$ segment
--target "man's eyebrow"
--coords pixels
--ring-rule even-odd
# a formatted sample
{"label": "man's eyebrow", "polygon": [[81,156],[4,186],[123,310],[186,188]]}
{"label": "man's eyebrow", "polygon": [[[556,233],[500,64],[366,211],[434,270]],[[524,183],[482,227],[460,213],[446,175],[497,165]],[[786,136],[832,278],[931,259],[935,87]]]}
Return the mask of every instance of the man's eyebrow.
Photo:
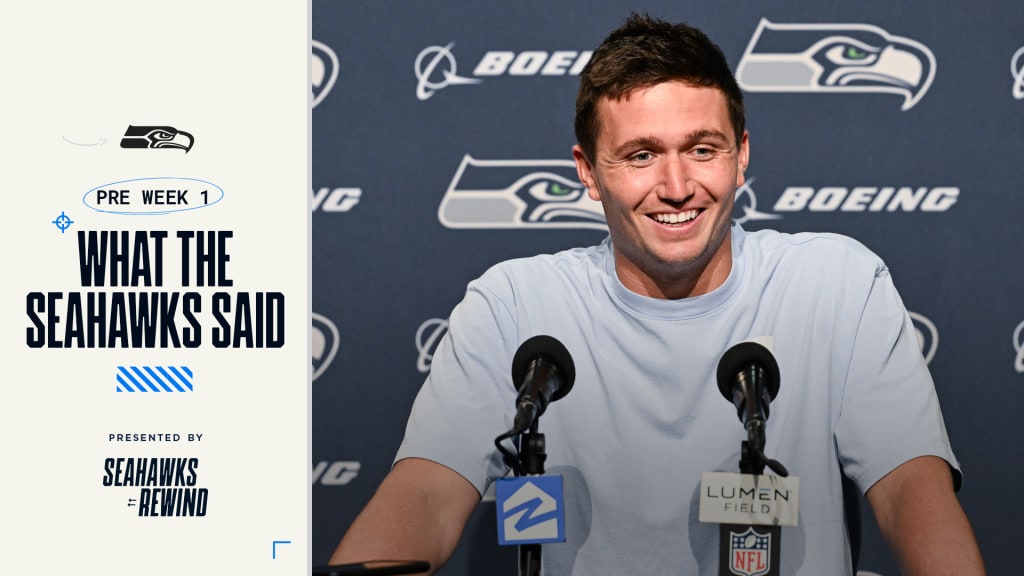
{"label": "man's eyebrow", "polygon": [[720,131],[707,129],[702,129],[690,133],[687,137],[687,142],[692,142],[697,140],[710,139],[720,140],[725,144],[730,144],[730,139],[728,135]]}
{"label": "man's eyebrow", "polygon": [[626,141],[613,149],[613,156],[619,156],[629,151],[648,148],[660,148],[663,144],[662,140],[653,136],[643,136]]}
{"label": "man's eyebrow", "polygon": [[[613,149],[613,155],[617,157],[634,150],[645,149],[647,148],[656,149],[663,147],[664,143],[660,138],[653,136],[644,136],[632,139],[621,144]],[[717,130],[707,129],[698,129],[684,136],[684,141],[688,146],[700,141],[716,141],[716,143],[727,146],[731,146],[732,144],[729,136],[723,132]]]}

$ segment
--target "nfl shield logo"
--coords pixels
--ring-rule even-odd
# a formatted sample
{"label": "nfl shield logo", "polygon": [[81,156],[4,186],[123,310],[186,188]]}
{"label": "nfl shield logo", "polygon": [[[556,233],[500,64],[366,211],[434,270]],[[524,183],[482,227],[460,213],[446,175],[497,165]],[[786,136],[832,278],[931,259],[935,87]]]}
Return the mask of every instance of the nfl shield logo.
{"label": "nfl shield logo", "polygon": [[770,569],[770,560],[771,538],[770,533],[761,534],[755,531],[751,526],[743,533],[729,532],[730,547],[729,554],[729,568],[732,573],[739,576],[760,576],[768,573]]}

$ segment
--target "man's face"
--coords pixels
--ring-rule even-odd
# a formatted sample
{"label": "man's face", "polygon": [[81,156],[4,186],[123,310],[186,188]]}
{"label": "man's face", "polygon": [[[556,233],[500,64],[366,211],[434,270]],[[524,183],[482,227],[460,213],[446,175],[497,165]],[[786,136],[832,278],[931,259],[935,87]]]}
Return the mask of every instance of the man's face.
{"label": "man's face", "polygon": [[728,241],[735,189],[743,184],[749,149],[746,132],[737,144],[722,91],[671,81],[636,91],[621,100],[601,99],[596,107],[600,126],[592,164],[577,145],[572,149],[580,178],[593,199],[602,201],[615,250],[617,274],[625,286],[635,292],[654,297],[675,298],[706,293],[723,283],[731,269],[731,245]]}

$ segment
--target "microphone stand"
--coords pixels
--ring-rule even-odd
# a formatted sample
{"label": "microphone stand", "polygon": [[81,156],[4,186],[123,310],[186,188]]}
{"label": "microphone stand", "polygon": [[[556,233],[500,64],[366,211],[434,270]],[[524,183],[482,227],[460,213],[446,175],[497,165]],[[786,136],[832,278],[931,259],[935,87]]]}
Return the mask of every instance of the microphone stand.
{"label": "microphone stand", "polygon": [[789,472],[781,463],[764,455],[765,437],[765,422],[759,419],[750,421],[747,426],[748,434],[748,440],[742,441],[741,446],[740,472],[746,474],[762,475],[766,465],[780,476],[787,477]]}
{"label": "microphone stand", "polygon": [[745,474],[762,475],[765,467],[764,461],[756,451],[751,449],[750,443],[747,439],[741,442],[741,458],[739,462],[740,473]]}
{"label": "microphone stand", "polygon": [[[748,440],[741,441],[741,455],[739,466],[741,474],[763,475],[766,465],[782,477],[788,476],[788,472],[782,464],[774,460],[767,458],[764,454],[765,436],[764,421],[756,420],[749,423],[747,427],[748,433]],[[732,572],[724,566],[728,564],[726,552],[728,545],[730,532],[741,533],[751,525],[719,524],[720,565],[719,574],[728,574]],[[781,526],[776,525],[758,527],[758,534],[767,533],[771,539],[773,551],[769,569],[768,576],[778,576],[779,559],[777,554],[781,547]]]}
{"label": "microphone stand", "polygon": [[758,420],[752,420],[747,427],[748,433],[748,439],[741,442],[741,458],[739,462],[740,472],[744,474],[750,474],[759,475],[763,474],[765,466],[765,459],[762,455],[765,441],[765,435],[763,423]]}
{"label": "microphone stand", "polygon": [[[536,417],[531,425],[529,432],[522,433],[520,439],[521,447],[518,454],[520,476],[541,475],[545,473],[544,464],[546,457],[544,435],[538,432],[538,425],[539,417]],[[519,544],[519,568],[518,575],[523,576],[539,576],[541,564],[541,544]]]}

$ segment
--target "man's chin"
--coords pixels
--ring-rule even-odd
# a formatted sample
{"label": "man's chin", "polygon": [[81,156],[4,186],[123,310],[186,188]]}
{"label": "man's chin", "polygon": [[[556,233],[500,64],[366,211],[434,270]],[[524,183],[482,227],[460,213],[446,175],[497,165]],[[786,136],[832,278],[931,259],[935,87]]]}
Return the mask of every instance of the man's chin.
{"label": "man's chin", "polygon": [[678,277],[698,273],[708,264],[709,260],[704,252],[696,251],[690,251],[682,252],[678,251],[666,252],[649,252],[648,257],[644,259],[642,267],[653,277]]}
{"label": "man's chin", "polygon": [[713,262],[727,240],[728,232],[721,237],[702,242],[694,242],[651,251],[651,263],[664,274],[685,275],[700,274]]}

